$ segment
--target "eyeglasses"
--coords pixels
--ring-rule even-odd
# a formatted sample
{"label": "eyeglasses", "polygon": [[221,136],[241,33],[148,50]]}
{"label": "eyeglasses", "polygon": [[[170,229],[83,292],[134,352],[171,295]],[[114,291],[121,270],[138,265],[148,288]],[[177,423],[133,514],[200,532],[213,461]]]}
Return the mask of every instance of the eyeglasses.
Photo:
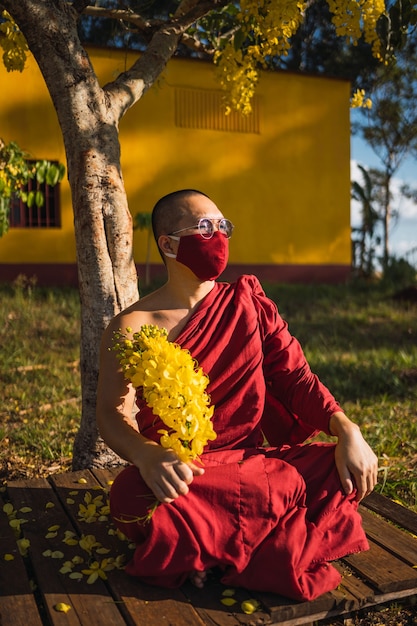
{"label": "eyeglasses", "polygon": [[171,235],[175,235],[184,231],[189,230],[198,229],[199,233],[204,239],[208,239],[212,238],[215,230],[215,224],[218,230],[224,234],[227,238],[231,237],[234,227],[234,226],[230,220],[223,218],[215,219],[217,218],[201,218],[196,225],[188,227],[169,233]]}

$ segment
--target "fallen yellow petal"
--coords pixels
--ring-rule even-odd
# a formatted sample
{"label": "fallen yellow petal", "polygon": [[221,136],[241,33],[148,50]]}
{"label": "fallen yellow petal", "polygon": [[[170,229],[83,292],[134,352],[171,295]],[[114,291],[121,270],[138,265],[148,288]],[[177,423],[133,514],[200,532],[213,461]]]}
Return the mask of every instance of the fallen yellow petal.
{"label": "fallen yellow petal", "polygon": [[74,538],[67,538],[63,540],[63,542],[70,546],[73,546],[78,545],[78,540]]}
{"label": "fallen yellow petal", "polygon": [[24,513],[32,512],[32,509],[29,507],[23,507],[18,511]]}
{"label": "fallen yellow petal", "polygon": [[82,478],[79,478],[77,482],[80,484],[87,484],[87,482],[88,482],[86,478],[80,477]]}
{"label": "fallen yellow petal", "polygon": [[235,599],[231,597],[223,597],[221,600],[222,604],[223,604],[226,606],[232,606],[237,602],[236,599]]}
{"label": "fallen yellow petal", "polygon": [[77,555],[72,558],[72,562],[75,564],[80,564],[84,562],[84,560],[81,556],[77,556]]}
{"label": "fallen yellow petal", "polygon": [[28,548],[30,547],[30,540],[26,539],[27,538],[23,538],[18,540],[17,539],[17,543],[19,551],[22,557],[27,555]]}
{"label": "fallen yellow petal", "polygon": [[241,605],[242,611],[246,614],[251,614],[258,610],[260,606],[260,603],[255,599],[250,599],[242,602]]}
{"label": "fallen yellow petal", "polygon": [[65,603],[62,602],[55,605],[54,604],[54,608],[57,612],[61,612],[66,613],[71,610],[71,606]]}
{"label": "fallen yellow petal", "polygon": [[47,539],[51,539],[57,537],[58,532],[50,532],[45,535],[46,540]]}
{"label": "fallen yellow petal", "polygon": [[60,526],[58,525],[52,525],[54,526],[50,526],[48,529],[49,532],[54,532],[58,530],[59,530]]}
{"label": "fallen yellow petal", "polygon": [[10,554],[5,554],[4,556],[4,560],[7,561],[13,561],[15,559],[14,555]]}
{"label": "fallen yellow petal", "polygon": [[15,529],[19,529],[21,524],[21,520],[17,519],[12,519],[10,520],[9,521],[9,525],[13,528]]}
{"label": "fallen yellow petal", "polygon": [[228,588],[223,591],[222,595],[226,597],[230,597],[235,595],[235,589]]}
{"label": "fallen yellow petal", "polygon": [[3,506],[3,511],[7,516],[11,515],[14,511],[13,507],[11,503],[8,503]]}
{"label": "fallen yellow petal", "polygon": [[87,584],[91,584],[90,585],[95,583],[99,576],[99,575],[97,571],[93,571],[89,576],[87,580]]}
{"label": "fallen yellow petal", "polygon": [[54,559],[61,559],[65,556],[63,552],[59,551],[55,551],[51,553],[51,557]]}
{"label": "fallen yellow petal", "polygon": [[55,505],[53,502],[47,502],[45,506],[45,509],[50,509],[56,506]]}

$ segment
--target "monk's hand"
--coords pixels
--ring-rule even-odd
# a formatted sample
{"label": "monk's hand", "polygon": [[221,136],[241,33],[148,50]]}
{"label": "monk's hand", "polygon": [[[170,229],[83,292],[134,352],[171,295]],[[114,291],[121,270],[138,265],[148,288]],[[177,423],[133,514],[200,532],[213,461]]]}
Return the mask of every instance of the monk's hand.
{"label": "monk's hand", "polygon": [[344,413],[338,412],[333,415],[330,421],[330,432],[338,438],[335,450],[335,461],[344,491],[348,495],[352,493],[356,486],[356,500],[359,501],[371,493],[374,488],[377,481],[378,463],[378,459],[363,437],[358,426],[352,422]]}
{"label": "monk's hand", "polygon": [[189,487],[195,476],[201,475],[205,472],[203,468],[194,463],[185,463],[179,459],[173,450],[166,449],[154,442],[149,441],[142,446],[140,455],[135,464],[138,468],[144,481],[153,492],[155,496],[160,502],[167,503],[171,502],[180,496],[188,493]]}

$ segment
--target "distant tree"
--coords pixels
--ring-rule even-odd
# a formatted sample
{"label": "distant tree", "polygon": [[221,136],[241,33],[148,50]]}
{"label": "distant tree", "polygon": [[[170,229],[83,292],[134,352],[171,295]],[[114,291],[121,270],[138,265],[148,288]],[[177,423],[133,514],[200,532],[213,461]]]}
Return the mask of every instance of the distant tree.
{"label": "distant tree", "polygon": [[382,214],[383,234],[383,268],[387,267],[389,256],[389,230],[394,211],[392,204],[392,184],[393,178],[404,160],[409,154],[417,154],[417,41],[416,34],[412,33],[406,45],[396,53],[396,59],[378,68],[375,86],[371,92],[372,108],[366,111],[362,110],[360,114],[360,119],[356,125],[355,130],[360,133],[378,157],[382,166],[378,182],[380,189],[379,201]]}
{"label": "distant tree", "polygon": [[380,217],[375,207],[376,197],[375,182],[373,172],[360,165],[358,166],[362,175],[362,184],[357,181],[352,181],[352,198],[357,201],[360,205],[361,225],[353,230],[359,234],[358,246],[359,250],[356,269],[360,275],[369,277],[373,274],[374,270],[375,244],[379,244],[379,240],[375,237],[376,227]]}

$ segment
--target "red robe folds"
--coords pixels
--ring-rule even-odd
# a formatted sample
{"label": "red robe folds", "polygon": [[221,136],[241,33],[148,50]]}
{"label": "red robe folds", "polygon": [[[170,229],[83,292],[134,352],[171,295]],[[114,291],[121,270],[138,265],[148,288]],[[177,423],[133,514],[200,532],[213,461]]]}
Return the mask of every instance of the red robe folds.
{"label": "red robe folds", "polygon": [[[190,351],[210,380],[208,391],[215,408],[213,423],[218,439],[209,443],[202,457],[205,474],[194,478],[187,496],[181,496],[172,503],[159,505],[148,523],[133,521],[145,515],[153,497],[136,467],[128,467],[119,474],[111,489],[111,510],[117,525],[137,546],[134,556],[126,571],[148,583],[169,587],[180,586],[192,572],[207,570],[216,566],[222,569],[224,584],[277,593],[298,600],[308,600],[337,587],[341,576],[328,562],[350,553],[369,549],[354,497],[344,495],[335,466],[333,444],[300,444],[317,429],[328,433],[329,418],[340,407],[327,389],[310,370],[299,344],[290,334],[274,303],[266,297],[254,276],[244,276],[234,284],[217,283],[201,303],[176,342]],[[138,396],[139,413],[137,417],[140,433],[159,442],[158,430],[164,426]],[[272,447],[262,447],[264,433]]]}

